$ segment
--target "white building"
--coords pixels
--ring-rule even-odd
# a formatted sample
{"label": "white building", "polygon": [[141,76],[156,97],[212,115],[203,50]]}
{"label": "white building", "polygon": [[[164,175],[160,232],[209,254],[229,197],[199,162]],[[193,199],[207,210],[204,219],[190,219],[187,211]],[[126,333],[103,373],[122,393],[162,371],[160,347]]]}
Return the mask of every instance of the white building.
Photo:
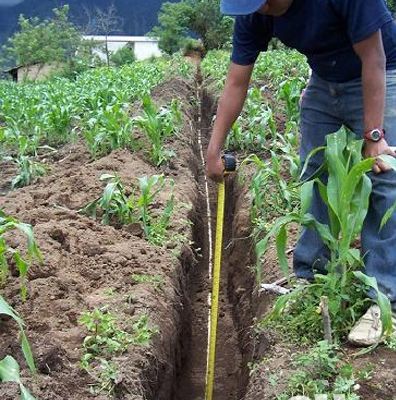
{"label": "white building", "polygon": [[[118,36],[108,35],[107,38],[108,48],[111,53],[115,52],[121,48],[128,44],[133,50],[137,60],[143,60],[154,56],[156,57],[161,56],[161,52],[158,46],[158,39],[142,36]],[[101,44],[106,44],[106,35],[86,35],[82,37],[88,40],[92,40]],[[106,57],[103,51],[97,49],[96,52],[101,59],[105,60]]]}

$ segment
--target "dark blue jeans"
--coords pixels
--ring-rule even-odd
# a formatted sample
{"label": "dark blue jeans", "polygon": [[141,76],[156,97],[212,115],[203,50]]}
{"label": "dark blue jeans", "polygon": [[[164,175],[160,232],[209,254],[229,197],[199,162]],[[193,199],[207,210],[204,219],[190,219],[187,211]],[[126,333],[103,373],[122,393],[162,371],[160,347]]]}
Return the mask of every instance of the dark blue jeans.
{"label": "dark blue jeans", "polygon": [[[325,135],[336,132],[344,125],[351,129],[359,137],[363,136],[363,101],[361,80],[359,79],[343,83],[332,83],[313,75],[311,78],[301,104],[301,138],[300,157],[303,162],[312,149],[325,144]],[[376,278],[380,288],[391,300],[393,309],[396,310],[396,212],[381,231],[379,230],[380,222],[385,212],[396,201],[396,171],[390,171],[378,174],[369,173],[373,186],[368,213],[363,228],[361,236],[362,251],[365,263],[365,273]],[[295,272],[297,277],[309,279],[313,278],[313,270],[324,272],[329,252],[314,229],[304,229],[295,250],[293,263]],[[386,132],[386,140],[390,146],[396,146],[396,70],[387,72],[386,108],[384,125]],[[315,189],[311,212],[321,223],[328,223],[327,210],[319,195]],[[308,168],[306,176],[311,175],[321,163],[323,154],[313,158]]]}

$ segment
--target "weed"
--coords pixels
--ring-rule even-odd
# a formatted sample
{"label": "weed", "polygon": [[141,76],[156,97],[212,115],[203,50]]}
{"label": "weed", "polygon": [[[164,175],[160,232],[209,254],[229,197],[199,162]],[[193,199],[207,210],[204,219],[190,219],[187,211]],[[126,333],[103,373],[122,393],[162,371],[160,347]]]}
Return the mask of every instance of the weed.
{"label": "weed", "polygon": [[385,340],[385,344],[387,347],[388,348],[394,351],[396,351],[396,335],[392,335]]}
{"label": "weed", "polygon": [[134,339],[134,345],[146,346],[150,343],[153,336],[159,332],[158,327],[149,327],[149,318],[147,314],[143,314],[132,324]]}
{"label": "weed", "polygon": [[358,374],[350,364],[342,364],[336,352],[337,348],[329,344],[325,341],[321,341],[307,353],[296,356],[291,366],[297,371],[291,375],[288,381],[288,387],[285,392],[277,396],[277,400],[284,400],[288,399],[292,396],[302,395],[310,398],[320,394],[332,394],[345,395],[348,400],[356,399],[360,398],[354,392],[354,387],[356,383]]}
{"label": "weed", "polygon": [[132,274],[132,279],[134,283],[146,283],[151,284],[154,288],[154,289],[158,291],[163,289],[164,283],[162,276],[158,275],[137,274]]}
{"label": "weed", "polygon": [[116,289],[109,287],[111,288],[106,288],[103,292],[103,294],[107,297],[113,297],[116,293]]}
{"label": "weed", "polygon": [[148,315],[142,314],[133,322],[132,326],[131,333],[124,331],[118,327],[116,317],[111,313],[104,309],[94,309],[96,310],[84,312],[80,318],[79,323],[86,327],[89,333],[85,338],[83,342],[84,353],[81,360],[81,367],[91,375],[97,382],[93,389],[95,393],[104,391],[110,394],[113,392],[118,373],[116,364],[111,361],[112,358],[125,352],[130,345],[143,346],[148,346],[152,338],[159,330],[155,327],[150,327],[149,322]]}

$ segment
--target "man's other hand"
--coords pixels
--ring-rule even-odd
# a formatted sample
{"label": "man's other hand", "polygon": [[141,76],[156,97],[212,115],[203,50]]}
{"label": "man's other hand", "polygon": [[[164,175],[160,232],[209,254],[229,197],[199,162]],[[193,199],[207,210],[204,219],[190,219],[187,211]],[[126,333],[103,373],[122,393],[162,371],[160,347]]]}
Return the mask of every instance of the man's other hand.
{"label": "man's other hand", "polygon": [[[390,156],[396,157],[396,152],[390,148],[388,144],[385,139],[381,139],[380,141],[376,142],[369,141],[365,141],[363,153],[365,158],[373,157],[375,158],[382,154],[392,155]],[[393,169],[385,163],[379,159],[377,159],[373,167],[373,171],[378,174],[379,173],[387,171]]]}

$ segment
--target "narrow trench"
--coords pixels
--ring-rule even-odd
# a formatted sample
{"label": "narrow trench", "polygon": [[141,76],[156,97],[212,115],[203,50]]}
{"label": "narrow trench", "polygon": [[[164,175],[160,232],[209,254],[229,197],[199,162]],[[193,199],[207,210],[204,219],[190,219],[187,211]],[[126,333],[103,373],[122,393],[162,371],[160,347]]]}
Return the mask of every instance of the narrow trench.
{"label": "narrow trench", "polygon": [[[214,400],[239,400],[243,398],[248,381],[247,363],[251,358],[251,347],[247,333],[252,321],[251,301],[252,281],[246,278],[248,274],[246,263],[249,259],[249,250],[243,241],[231,241],[233,234],[233,220],[239,192],[233,178],[227,182],[227,190],[224,229],[224,243],[226,248],[223,252],[220,295],[220,302],[216,358]],[[199,261],[189,274],[187,291],[189,298],[184,300],[186,304],[180,341],[180,365],[176,366],[176,374],[172,392],[168,400],[204,400],[208,336],[208,298],[211,288],[209,280],[210,247],[208,231],[208,216],[205,185],[204,168],[201,164],[199,178],[200,194],[194,214],[194,244],[201,249]],[[197,91],[200,104],[200,116],[197,120],[197,130],[201,132],[202,146],[206,148],[214,107],[213,99],[202,87],[198,78]],[[211,228],[214,236],[215,230],[216,201],[217,189],[214,184],[208,182],[211,217]],[[196,143],[195,155],[200,156],[199,143]]]}

